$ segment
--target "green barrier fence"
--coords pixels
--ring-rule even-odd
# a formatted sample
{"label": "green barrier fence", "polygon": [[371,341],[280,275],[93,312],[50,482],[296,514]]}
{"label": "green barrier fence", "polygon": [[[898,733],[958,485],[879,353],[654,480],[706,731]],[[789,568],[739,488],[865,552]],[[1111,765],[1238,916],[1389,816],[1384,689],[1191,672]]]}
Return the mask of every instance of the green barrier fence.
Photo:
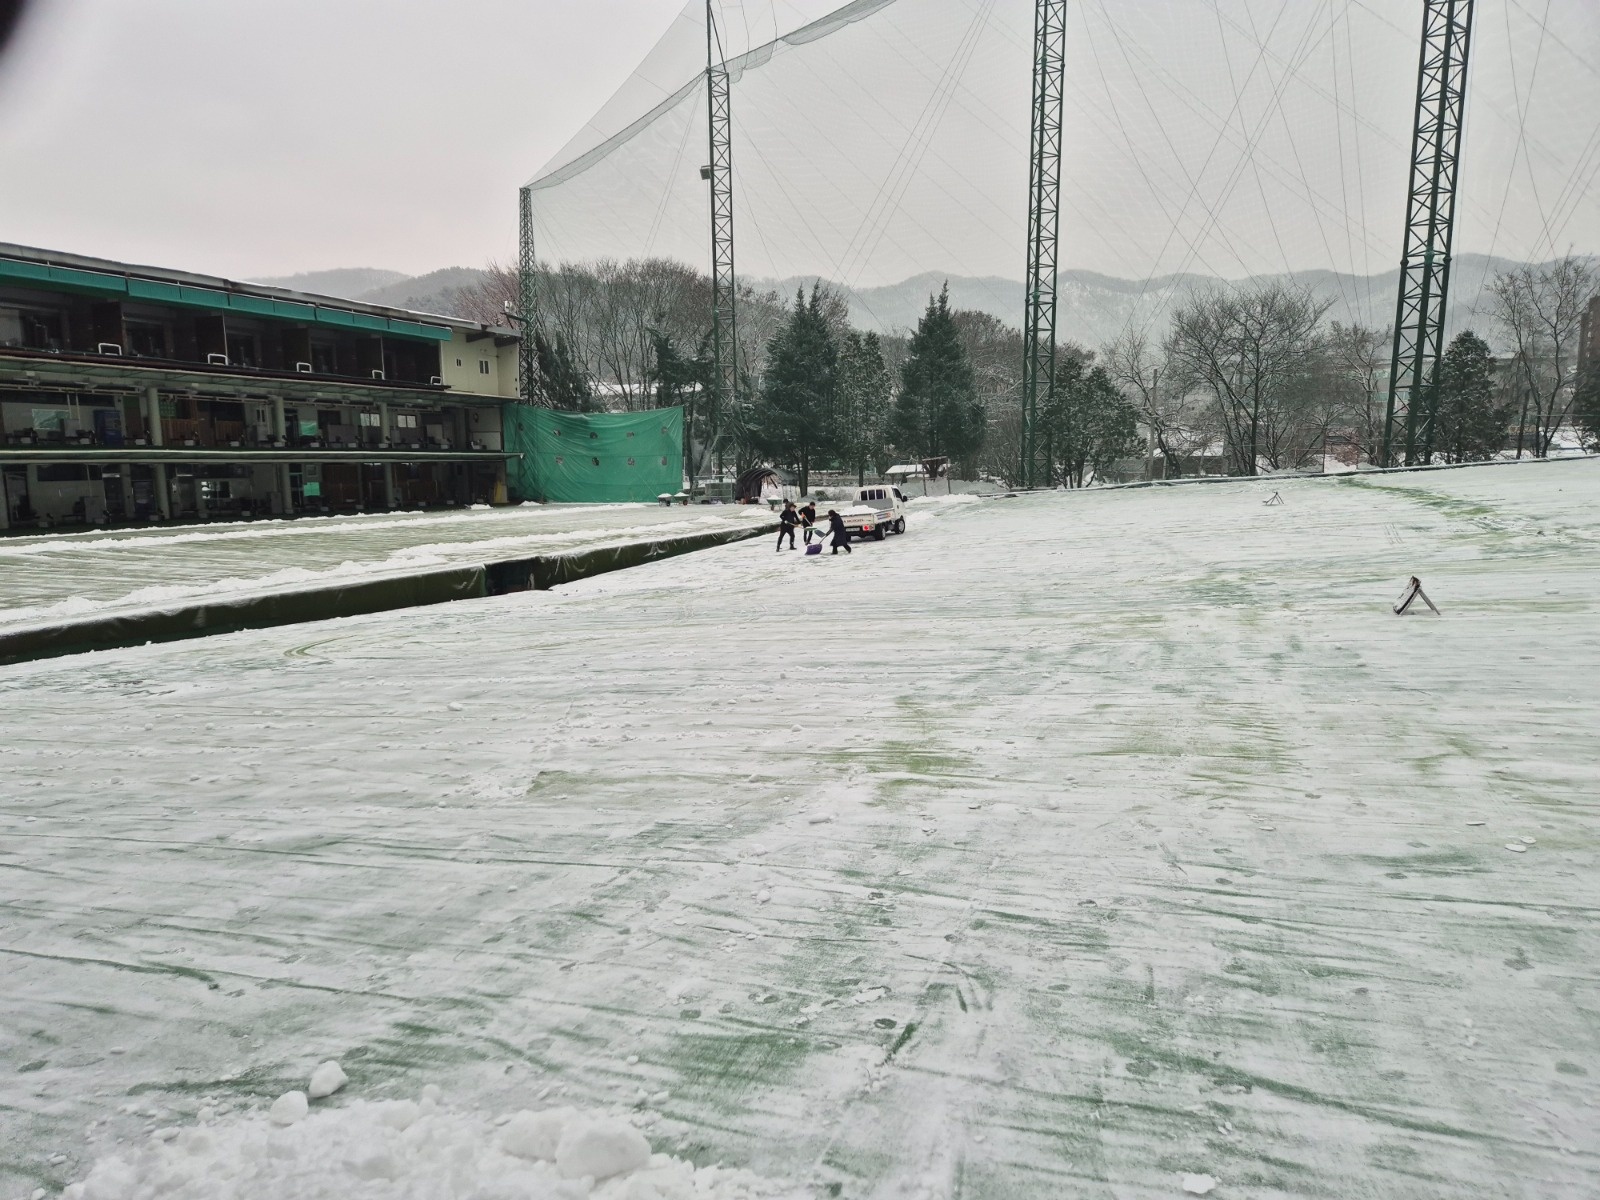
{"label": "green barrier fence", "polygon": [[682,488],[683,436],[683,409],[675,407],[638,412],[589,414],[562,412],[510,403],[504,407],[505,451],[523,455],[508,466],[508,484],[513,499],[560,503],[583,502],[617,503],[654,501],[661,493],[675,494]]}

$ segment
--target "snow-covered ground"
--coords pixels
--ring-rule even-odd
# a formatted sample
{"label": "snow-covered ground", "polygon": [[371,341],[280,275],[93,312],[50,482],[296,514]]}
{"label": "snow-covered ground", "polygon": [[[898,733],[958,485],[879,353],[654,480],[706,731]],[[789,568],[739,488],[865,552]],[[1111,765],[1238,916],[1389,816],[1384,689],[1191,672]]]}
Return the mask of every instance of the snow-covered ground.
{"label": "snow-covered ground", "polygon": [[525,505],[513,507],[280,520],[0,539],[0,626],[39,623],[232,595],[308,587],[441,566],[564,552],[601,545],[714,530],[750,520],[770,520],[770,512],[749,506]]}
{"label": "snow-covered ground", "polygon": [[[515,1111],[567,1107],[631,1118],[656,1150],[703,1168],[720,1162],[824,1197],[1573,1197],[1600,1195],[1600,462],[913,503],[909,533],[848,556],[778,554],[753,540],[549,591],[0,668],[0,1199],[83,1180],[95,1160],[255,1146],[251,1195],[450,1198],[443,1186],[363,1176],[362,1154],[304,1149],[316,1132],[442,1088],[439,1144],[490,1162],[471,1132]],[[338,1058],[350,1082],[279,1133],[263,1114],[279,1094],[303,1088],[316,1063]],[[1394,617],[1401,583],[1418,573],[1443,616]],[[271,1178],[322,1163],[321,1191]],[[127,1200],[128,1169],[91,1200]]]}

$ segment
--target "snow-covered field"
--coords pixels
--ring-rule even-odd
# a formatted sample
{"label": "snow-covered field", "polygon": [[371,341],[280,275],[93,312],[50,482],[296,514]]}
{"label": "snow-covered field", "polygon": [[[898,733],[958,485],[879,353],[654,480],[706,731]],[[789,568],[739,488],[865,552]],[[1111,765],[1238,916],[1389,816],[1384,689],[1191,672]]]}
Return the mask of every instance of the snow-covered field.
{"label": "snow-covered field", "polygon": [[433,567],[572,551],[607,544],[696,533],[772,517],[766,510],[745,506],[525,505],[508,508],[399,513],[17,537],[0,540],[0,626],[41,623],[232,595],[303,588],[392,573],[411,573]]}
{"label": "snow-covered field", "polygon": [[[153,1164],[216,1163],[208,1197],[529,1197],[583,1193],[538,1162],[498,1191],[454,1182],[445,1165],[499,1163],[516,1112],[563,1106],[635,1122],[677,1185],[621,1174],[595,1195],[694,1195],[684,1173],[722,1163],[821,1197],[1164,1197],[1279,1198],[1595,1197],[1600,1188],[1600,461],[1419,474],[915,503],[907,536],[816,559],[751,541],[537,593],[0,668],[0,1199],[57,1191],[105,1160],[86,1200],[162,1195]],[[265,1112],[325,1059],[340,1059],[350,1083],[286,1129]],[[420,1099],[438,1109],[399,1150],[357,1135]],[[1445,615],[1396,618],[1389,607],[1414,572]]]}

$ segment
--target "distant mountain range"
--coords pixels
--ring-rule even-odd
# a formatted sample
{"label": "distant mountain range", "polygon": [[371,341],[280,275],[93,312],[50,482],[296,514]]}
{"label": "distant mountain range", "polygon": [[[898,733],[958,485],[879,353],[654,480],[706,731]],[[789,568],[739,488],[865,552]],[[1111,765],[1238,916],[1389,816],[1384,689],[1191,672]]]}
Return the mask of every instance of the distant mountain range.
{"label": "distant mountain range", "polygon": [[486,272],[479,268],[449,267],[418,276],[409,276],[401,272],[372,268],[348,268],[309,272],[283,277],[266,277],[254,281],[265,285],[288,288],[308,293],[442,315],[462,315],[456,310],[458,290],[475,286],[485,278]]}
{"label": "distant mountain range", "polygon": [[[1071,269],[1057,276],[1058,336],[1092,348],[1103,345],[1129,327],[1144,329],[1157,339],[1165,332],[1172,310],[1188,296],[1223,284],[1214,277],[1196,274],[1164,275],[1145,280],[1133,280]],[[893,285],[846,290],[854,324],[883,332],[911,327],[948,278],[952,306],[986,311],[1012,325],[1021,325],[1025,290],[1022,282],[996,277],[971,277],[925,273]],[[1396,269],[1367,277],[1316,269],[1255,278],[1260,281],[1286,280],[1332,302],[1327,319],[1385,328],[1393,322],[1400,270]],[[1523,265],[1515,260],[1467,253],[1454,259],[1448,325],[1451,330],[1475,328],[1493,343],[1489,290],[1496,273]],[[793,277],[768,284],[786,296],[814,279]]]}
{"label": "distant mountain range", "polygon": [[[1058,336],[1092,348],[1101,346],[1128,328],[1141,328],[1157,339],[1164,332],[1172,309],[1190,295],[1222,283],[1213,277],[1194,274],[1166,275],[1135,281],[1076,269],[1058,275]],[[948,281],[954,307],[983,310],[1014,326],[1021,323],[1024,289],[1022,282],[996,277],[972,277],[928,272],[891,285],[845,290],[855,325],[888,333],[913,327],[929,300]],[[257,282],[324,295],[446,315],[457,315],[457,292],[481,282],[486,273],[477,268],[451,267],[417,276],[373,268],[349,268],[262,279]],[[1396,269],[1364,277],[1315,269],[1257,279],[1286,279],[1332,301],[1329,319],[1384,328],[1392,321],[1400,271]],[[1454,260],[1448,328],[1455,330],[1474,328],[1494,344],[1488,288],[1496,273],[1522,265],[1514,260],[1466,253]],[[814,282],[813,277],[792,277],[781,280],[749,280],[755,287],[774,290],[786,297]]]}
{"label": "distant mountain range", "polygon": [[358,299],[363,294],[410,278],[402,272],[371,268],[348,268],[308,272],[282,277],[264,277],[252,281],[268,286],[287,288],[317,295],[323,295],[346,299]]}

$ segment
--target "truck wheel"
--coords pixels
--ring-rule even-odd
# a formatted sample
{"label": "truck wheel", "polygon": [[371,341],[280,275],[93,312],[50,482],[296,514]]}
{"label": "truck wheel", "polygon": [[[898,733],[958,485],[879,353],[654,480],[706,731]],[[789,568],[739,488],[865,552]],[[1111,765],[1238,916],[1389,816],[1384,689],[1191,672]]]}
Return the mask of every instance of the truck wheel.
{"label": "truck wheel", "polygon": [[885,529],[881,526],[874,529],[873,534],[874,540],[880,541],[884,540],[886,533]]}
{"label": "truck wheel", "polygon": [[905,519],[903,517],[898,519],[895,525],[895,532],[898,534],[904,534],[906,529]]}

